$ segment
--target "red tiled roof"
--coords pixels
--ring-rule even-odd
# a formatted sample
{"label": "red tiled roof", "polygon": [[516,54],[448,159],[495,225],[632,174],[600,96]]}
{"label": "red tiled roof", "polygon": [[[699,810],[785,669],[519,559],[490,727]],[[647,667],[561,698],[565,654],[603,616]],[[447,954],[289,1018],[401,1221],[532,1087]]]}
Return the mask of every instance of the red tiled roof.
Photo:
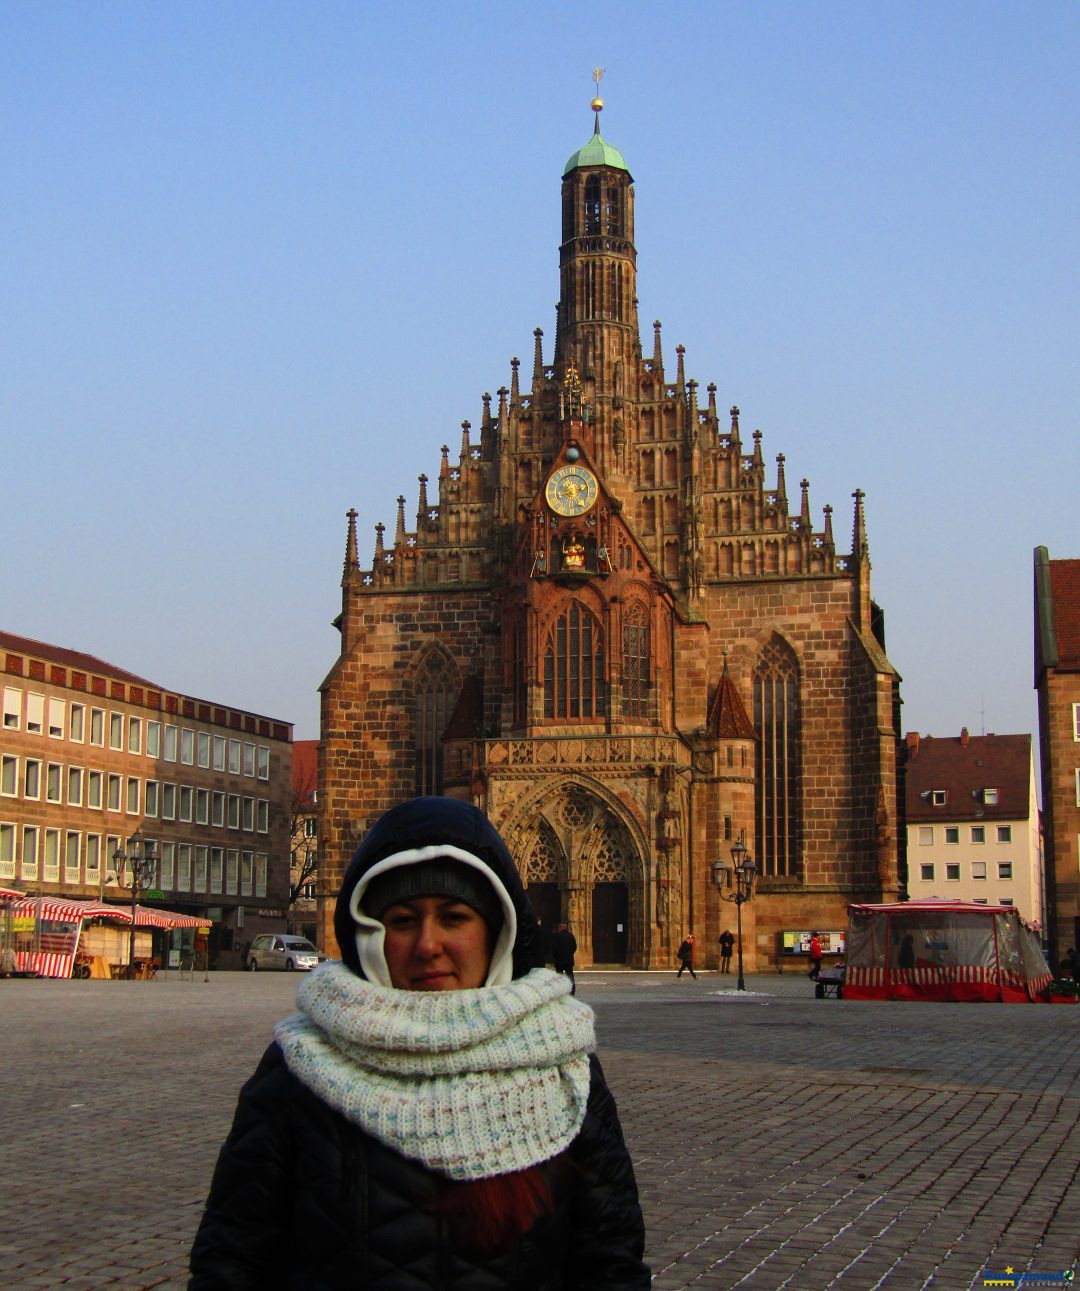
{"label": "red tiled roof", "polygon": [[0,631],[0,650],[24,655],[126,682],[160,689],[159,684],[138,676],[89,654]]}
{"label": "red tiled roof", "polygon": [[1080,559],[1050,560],[1049,565],[1054,612],[1054,624],[1060,665],[1070,668],[1080,666]]}
{"label": "red tiled roof", "polygon": [[726,669],[717,687],[707,718],[708,733],[715,738],[756,739],[754,729],[738,691]]}
{"label": "red tiled roof", "polygon": [[300,805],[311,799],[313,805],[313,796],[317,787],[317,760],[318,740],[299,740],[292,743],[292,793]]}
{"label": "red tiled roof", "polygon": [[[1031,766],[1031,735],[995,735],[939,738],[909,735],[905,782],[906,809],[908,822],[1024,819],[1028,816]],[[944,788],[948,796],[945,806],[932,806],[931,791]],[[988,788],[998,789],[998,804],[984,803],[982,791]]]}

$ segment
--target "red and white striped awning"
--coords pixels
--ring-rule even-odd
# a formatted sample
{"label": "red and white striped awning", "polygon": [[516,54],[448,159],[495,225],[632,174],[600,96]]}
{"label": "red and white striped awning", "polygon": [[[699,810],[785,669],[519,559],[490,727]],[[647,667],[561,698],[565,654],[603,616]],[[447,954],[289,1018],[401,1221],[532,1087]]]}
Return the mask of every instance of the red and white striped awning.
{"label": "red and white striped awning", "polygon": [[[69,922],[80,922],[85,919],[106,918],[128,924],[132,922],[131,907],[89,899],[54,897],[29,897],[19,893],[21,899],[12,904],[12,912],[17,916]],[[138,927],[153,927],[163,929],[190,927],[211,928],[211,919],[137,905],[134,924]]]}

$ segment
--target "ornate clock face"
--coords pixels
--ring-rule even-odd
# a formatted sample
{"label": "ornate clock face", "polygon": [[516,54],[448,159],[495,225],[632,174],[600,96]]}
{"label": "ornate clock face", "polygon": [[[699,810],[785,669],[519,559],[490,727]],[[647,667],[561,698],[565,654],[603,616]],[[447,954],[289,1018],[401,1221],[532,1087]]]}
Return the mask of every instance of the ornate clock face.
{"label": "ornate clock face", "polygon": [[590,510],[597,500],[598,488],[596,477],[585,467],[579,464],[564,466],[553,472],[547,482],[545,493],[547,504],[556,514],[566,517],[580,516]]}

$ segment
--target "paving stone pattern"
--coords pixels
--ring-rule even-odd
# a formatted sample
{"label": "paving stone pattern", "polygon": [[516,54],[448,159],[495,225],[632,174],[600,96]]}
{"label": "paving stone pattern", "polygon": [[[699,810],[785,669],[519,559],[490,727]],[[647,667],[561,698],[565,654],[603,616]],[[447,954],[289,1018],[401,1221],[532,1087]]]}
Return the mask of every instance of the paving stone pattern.
{"label": "paving stone pattern", "polygon": [[[673,974],[580,973],[578,994],[596,1007],[602,1057],[638,1170],[655,1288],[941,1288],[980,1287],[983,1267],[1058,1271],[1080,1260],[1080,1006],[888,1004],[813,999],[812,987],[799,975],[751,977],[742,996],[715,974],[675,982]],[[0,1107],[0,1177],[5,1181],[0,1228],[0,1286],[7,1288],[179,1288],[218,1147],[228,1127],[239,1086],[255,1065],[276,1021],[291,1010],[295,981],[287,974],[225,974],[150,982],[0,982],[4,1023]]]}

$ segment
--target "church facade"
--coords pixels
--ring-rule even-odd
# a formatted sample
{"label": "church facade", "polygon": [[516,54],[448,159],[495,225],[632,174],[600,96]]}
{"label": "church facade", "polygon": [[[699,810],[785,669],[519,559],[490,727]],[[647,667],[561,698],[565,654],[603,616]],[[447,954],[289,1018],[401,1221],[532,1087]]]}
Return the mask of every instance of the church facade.
{"label": "church facade", "polygon": [[862,493],[853,493],[850,552],[837,549],[830,505],[815,527],[805,478],[790,501],[783,454],[767,467],[760,431],[744,440],[738,408],[718,412],[716,388],[686,377],[683,346],[666,361],[659,322],[644,348],[638,322],[633,178],[623,156],[600,134],[598,99],[595,131],[563,170],[557,331],[549,355],[537,328],[528,383],[514,358],[508,385],[483,396],[479,428],[463,423],[459,451],[444,446],[435,480],[421,474],[415,517],[400,496],[393,534],[377,524],[371,561],[360,562],[356,512],[348,515],[338,658],[322,686],[319,763],[320,939],[333,951],[332,900],[358,838],[382,811],[413,793],[449,794],[474,801],[503,833],[545,925],[565,918],[578,937],[578,962],[666,968],[687,931],[695,931],[698,965],[718,961],[717,938],[736,916],[711,883],[712,864],[743,840],[759,872],[753,900],[741,907],[747,968],[774,964],[784,930],[846,927],[849,900],[897,900],[905,867],[898,676],[885,655],[881,612],[871,598],[869,549]]}

